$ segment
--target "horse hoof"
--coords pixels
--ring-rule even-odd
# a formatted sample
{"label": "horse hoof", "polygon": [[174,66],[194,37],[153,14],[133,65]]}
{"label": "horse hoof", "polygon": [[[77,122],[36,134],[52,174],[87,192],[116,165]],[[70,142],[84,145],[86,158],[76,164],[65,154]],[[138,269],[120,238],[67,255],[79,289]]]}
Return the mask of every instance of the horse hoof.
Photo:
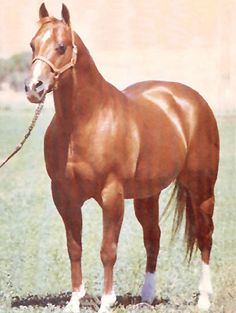
{"label": "horse hoof", "polygon": [[101,306],[98,311],[98,313],[111,313],[112,311],[110,307]]}
{"label": "horse hoof", "polygon": [[209,298],[208,294],[201,294],[199,297],[198,304],[198,308],[203,311],[208,311],[210,307],[211,304]]}
{"label": "horse hoof", "polygon": [[145,302],[141,302],[134,306],[134,311],[132,312],[141,311],[139,312],[146,311],[147,309],[147,313],[149,311],[155,311],[155,308],[150,304]]}
{"label": "horse hoof", "polygon": [[144,289],[143,287],[141,294],[142,303],[145,303],[151,305],[153,302],[155,298],[155,289],[150,289],[152,288]]}
{"label": "horse hoof", "polygon": [[76,307],[66,306],[64,310],[64,313],[80,313],[80,308],[78,307],[74,308]]}
{"label": "horse hoof", "polygon": [[112,312],[111,308],[114,304],[116,300],[116,296],[114,292],[114,291],[110,294],[104,294],[101,299],[101,305],[99,310],[98,313],[110,313]]}
{"label": "horse hoof", "polygon": [[70,301],[66,306],[64,310],[64,313],[80,313],[80,303],[79,301],[75,302],[76,301]]}
{"label": "horse hoof", "polygon": [[142,293],[141,298],[141,303],[146,303],[144,304],[150,305],[152,304],[155,298],[155,294],[147,294],[143,295]]}

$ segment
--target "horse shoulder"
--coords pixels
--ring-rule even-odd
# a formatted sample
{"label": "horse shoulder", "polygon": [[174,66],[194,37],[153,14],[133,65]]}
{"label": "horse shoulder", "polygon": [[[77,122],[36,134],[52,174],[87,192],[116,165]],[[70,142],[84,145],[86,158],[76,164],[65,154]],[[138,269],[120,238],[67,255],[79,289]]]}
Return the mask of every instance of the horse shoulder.
{"label": "horse shoulder", "polygon": [[89,121],[86,125],[80,125],[80,128],[73,141],[73,143],[77,149],[77,164],[86,162],[93,170],[93,172],[98,174],[98,175],[118,169],[119,175],[123,178],[134,175],[139,152],[139,146],[140,142],[139,133],[134,117],[132,116],[131,107],[129,100],[119,95],[119,92],[116,97],[110,99],[106,106],[99,111],[94,118]]}
{"label": "horse shoulder", "polygon": [[59,129],[56,122],[55,116],[54,116],[46,131],[44,138],[44,154],[46,167],[48,174],[51,179],[55,178],[56,175],[59,176],[61,175],[61,172],[65,167],[66,162],[67,158],[67,154],[69,143],[69,135],[63,134],[62,136],[62,130]]}

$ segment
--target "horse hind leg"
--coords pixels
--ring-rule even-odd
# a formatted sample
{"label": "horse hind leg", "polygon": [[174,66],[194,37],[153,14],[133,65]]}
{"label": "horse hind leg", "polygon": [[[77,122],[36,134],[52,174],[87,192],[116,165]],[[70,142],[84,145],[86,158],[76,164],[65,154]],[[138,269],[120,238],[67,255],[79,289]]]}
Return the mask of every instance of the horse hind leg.
{"label": "horse hind leg", "polygon": [[159,196],[145,199],[135,199],[134,202],[135,214],[143,229],[143,236],[147,257],[145,278],[144,279],[144,283],[142,288],[141,293],[142,302],[152,303],[155,297],[155,273],[156,269],[157,257],[159,252],[160,238],[159,218],[158,205],[158,200]]}
{"label": "horse hind leg", "polygon": [[212,219],[214,207],[214,195],[211,195],[208,199],[204,200],[200,205],[199,212],[199,224],[197,236],[198,246],[201,252],[202,260],[202,270],[201,277],[199,285],[199,290],[200,294],[198,302],[198,307],[204,310],[208,310],[210,306],[210,301],[209,296],[213,294],[213,291],[210,274],[210,266],[209,268],[210,255],[212,244],[212,235],[214,227],[213,221]]}
{"label": "horse hind leg", "polygon": [[199,288],[200,293],[198,303],[198,307],[203,310],[208,310],[210,306],[210,296],[213,292],[211,281],[209,264],[212,245],[212,236],[214,228],[213,220],[214,202],[214,187],[215,181],[214,176],[207,176],[205,171],[200,171],[197,173],[188,173],[188,182],[185,186],[186,198],[186,224],[185,233],[188,245],[188,249],[190,253],[190,257],[196,243],[201,253],[202,263],[202,270]]}

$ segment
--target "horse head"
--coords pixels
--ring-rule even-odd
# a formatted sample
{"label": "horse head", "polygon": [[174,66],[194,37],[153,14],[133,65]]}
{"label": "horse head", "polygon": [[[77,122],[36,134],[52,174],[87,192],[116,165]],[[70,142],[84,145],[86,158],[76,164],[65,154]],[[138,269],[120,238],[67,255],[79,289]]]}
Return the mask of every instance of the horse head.
{"label": "horse head", "polygon": [[32,62],[27,79],[25,81],[25,90],[28,100],[33,103],[41,103],[45,98],[47,93],[51,92],[56,87],[60,74],[68,75],[67,70],[71,68],[75,65],[77,57],[77,48],[74,42],[74,35],[70,26],[70,15],[67,8],[63,3],[61,13],[62,19],[60,20],[50,16],[49,15],[44,3],[40,6],[39,13],[39,29],[31,41],[30,45],[32,50]]}

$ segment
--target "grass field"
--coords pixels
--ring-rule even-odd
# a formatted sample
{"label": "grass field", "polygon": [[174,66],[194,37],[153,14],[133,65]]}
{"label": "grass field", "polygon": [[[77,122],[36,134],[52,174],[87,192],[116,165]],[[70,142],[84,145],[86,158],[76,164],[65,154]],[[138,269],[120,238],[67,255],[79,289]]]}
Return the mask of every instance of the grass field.
{"label": "grass field", "polygon": [[[45,308],[40,307],[36,308],[32,307],[11,308],[11,298],[16,295],[22,297],[32,294],[42,295],[59,293],[70,290],[70,272],[65,240],[64,228],[60,218],[52,202],[50,192],[50,184],[45,170],[43,156],[43,135],[52,114],[51,110],[45,109],[31,137],[21,152],[0,171],[0,312],[28,313],[33,312],[62,312],[62,309],[49,305]],[[215,224],[214,243],[212,254],[212,275],[214,290],[213,304],[210,311],[216,313],[231,313],[236,312],[236,265],[235,231],[236,211],[235,182],[236,174],[236,137],[235,128],[236,118],[231,117],[225,118],[220,117],[218,121],[221,140],[221,159],[219,176],[216,189],[216,205],[214,219]],[[181,232],[172,247],[169,245],[172,216],[161,224],[162,233],[161,246],[158,264],[157,285],[157,297],[169,300],[167,304],[160,304],[151,310],[158,312],[198,312],[194,306],[200,272],[200,260],[198,252],[194,257],[190,266],[184,262],[184,248]],[[126,214],[120,240],[118,256],[115,272],[115,288],[118,295],[130,294],[138,295],[141,288],[145,265],[145,254],[142,241],[142,233],[139,225],[134,216],[131,201],[126,201]],[[83,237],[84,250],[83,255],[83,264],[84,280],[88,293],[94,295],[101,294],[103,273],[99,255],[101,236],[101,210],[94,201],[90,200],[85,205],[83,209],[84,222]],[[10,151],[21,139],[32,117],[34,108],[29,106],[28,110],[0,110],[0,159],[7,155]],[[151,309],[139,309],[131,306],[127,308],[117,307],[113,312],[145,312]],[[167,197],[166,192],[161,199],[161,208],[166,203]],[[92,309],[81,308],[81,312],[92,312]]]}

